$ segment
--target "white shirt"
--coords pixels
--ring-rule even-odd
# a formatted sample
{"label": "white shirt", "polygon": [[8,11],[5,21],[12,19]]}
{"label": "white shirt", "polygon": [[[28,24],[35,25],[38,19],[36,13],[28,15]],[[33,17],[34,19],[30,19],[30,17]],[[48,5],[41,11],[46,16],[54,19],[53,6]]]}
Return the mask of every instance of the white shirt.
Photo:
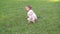
{"label": "white shirt", "polygon": [[29,18],[32,18],[37,19],[37,18],[36,14],[32,11],[34,10],[29,10],[27,14]]}

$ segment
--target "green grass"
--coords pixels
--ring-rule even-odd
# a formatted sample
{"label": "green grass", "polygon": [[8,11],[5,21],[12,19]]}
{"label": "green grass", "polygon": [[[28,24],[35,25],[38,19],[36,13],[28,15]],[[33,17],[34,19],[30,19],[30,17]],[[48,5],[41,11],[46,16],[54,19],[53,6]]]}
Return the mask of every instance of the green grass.
{"label": "green grass", "polygon": [[[44,0],[0,0],[0,34],[60,34],[60,2],[48,2]],[[28,22],[25,17],[26,17],[25,6],[28,5],[32,5],[33,9],[34,10],[38,17],[38,19],[36,23],[34,24],[28,24]]]}

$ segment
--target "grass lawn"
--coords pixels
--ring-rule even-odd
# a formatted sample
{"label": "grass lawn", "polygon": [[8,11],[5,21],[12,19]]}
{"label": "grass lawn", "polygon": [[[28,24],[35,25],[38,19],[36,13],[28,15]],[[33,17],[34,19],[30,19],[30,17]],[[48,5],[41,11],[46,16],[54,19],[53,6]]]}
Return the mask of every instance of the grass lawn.
{"label": "grass lawn", "polygon": [[[0,0],[0,34],[60,34],[60,2],[50,2],[43,0]],[[38,19],[36,23],[34,24],[28,24],[28,22],[25,17],[26,17],[26,13],[25,8],[26,5],[30,5],[34,8],[33,9],[37,15],[38,17]]]}

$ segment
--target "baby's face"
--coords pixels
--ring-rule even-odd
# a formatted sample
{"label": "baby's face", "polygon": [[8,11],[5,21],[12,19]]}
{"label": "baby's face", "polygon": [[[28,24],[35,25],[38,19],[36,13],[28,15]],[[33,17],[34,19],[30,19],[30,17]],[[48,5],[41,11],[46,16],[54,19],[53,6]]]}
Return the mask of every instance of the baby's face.
{"label": "baby's face", "polygon": [[26,6],[25,8],[27,12],[28,10],[29,12],[30,8]]}

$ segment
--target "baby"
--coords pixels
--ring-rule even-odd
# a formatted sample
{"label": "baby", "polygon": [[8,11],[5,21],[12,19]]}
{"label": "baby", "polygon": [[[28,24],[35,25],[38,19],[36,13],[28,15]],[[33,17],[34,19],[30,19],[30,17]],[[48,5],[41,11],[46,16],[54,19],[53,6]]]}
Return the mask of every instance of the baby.
{"label": "baby", "polygon": [[32,11],[32,7],[29,5],[28,4],[25,8],[27,12],[27,16],[28,18],[27,17],[28,22],[31,22],[35,23],[37,19],[37,17],[33,10]]}

